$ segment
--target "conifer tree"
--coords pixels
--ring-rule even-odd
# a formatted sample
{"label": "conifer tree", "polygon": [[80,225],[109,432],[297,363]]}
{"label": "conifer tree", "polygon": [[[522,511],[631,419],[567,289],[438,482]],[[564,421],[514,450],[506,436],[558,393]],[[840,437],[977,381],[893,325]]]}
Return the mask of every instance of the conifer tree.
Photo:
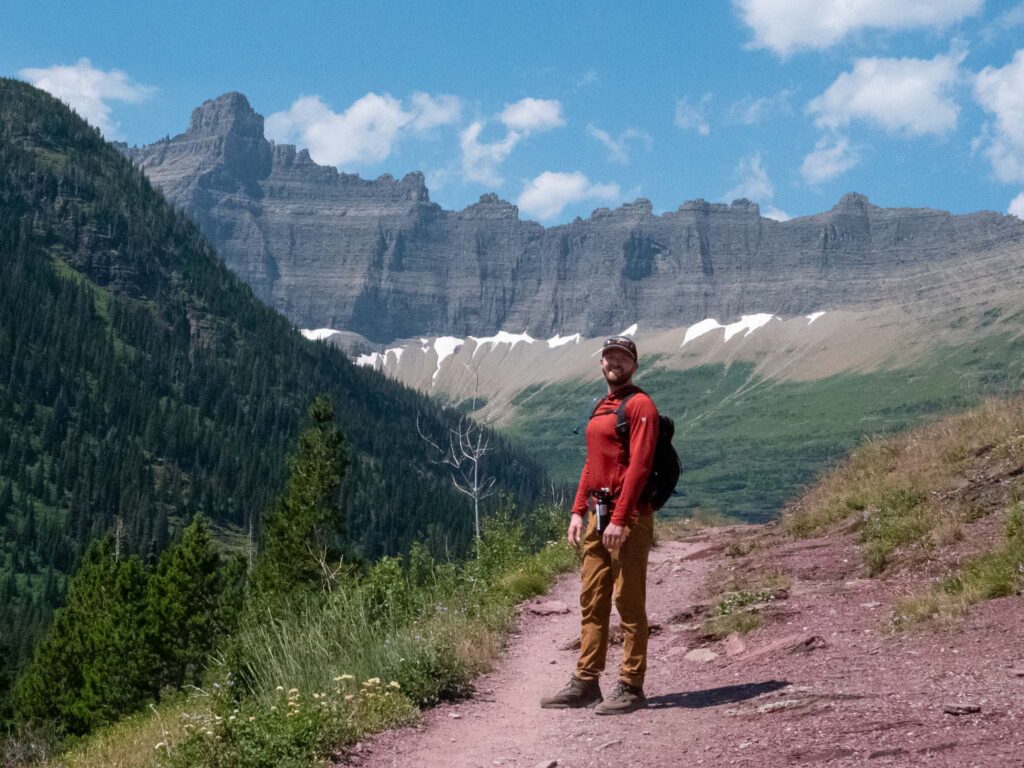
{"label": "conifer tree", "polygon": [[272,505],[263,523],[261,552],[257,561],[255,580],[257,589],[263,594],[286,593],[323,584],[324,567],[339,551],[338,544],[344,528],[344,515],[340,502],[340,486],[347,462],[343,436],[334,424],[334,410],[327,397],[319,395],[309,408],[310,425],[300,434],[298,447],[289,460],[290,475],[284,492]]}
{"label": "conifer tree", "polygon": [[137,557],[114,557],[114,538],[109,536],[90,544],[79,569],[69,585],[67,605],[56,612],[49,632],[36,649],[32,661],[16,682],[14,694],[16,717],[22,721],[53,721],[63,730],[73,733],[83,733],[139,708],[158,692],[158,678],[153,674],[154,660],[146,640],[146,572]]}
{"label": "conifer tree", "polygon": [[198,514],[184,531],[180,542],[167,549],[159,559],[156,572],[149,580],[148,602],[152,643],[161,665],[161,676],[163,683],[180,689],[186,682],[199,685],[206,656],[211,652],[221,631],[219,618],[222,587],[221,558],[214,545],[207,521]]}
{"label": "conifer tree", "polygon": [[9,671],[10,649],[8,643],[4,640],[0,640],[0,729],[10,718],[10,687],[11,681]]}

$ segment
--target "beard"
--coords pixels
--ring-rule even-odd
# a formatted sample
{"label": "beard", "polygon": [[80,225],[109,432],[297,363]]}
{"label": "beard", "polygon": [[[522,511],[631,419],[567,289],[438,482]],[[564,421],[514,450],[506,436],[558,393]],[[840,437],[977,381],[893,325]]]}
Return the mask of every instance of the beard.
{"label": "beard", "polygon": [[632,374],[623,370],[605,370],[603,373],[605,379],[608,384],[614,386],[620,386],[629,383]]}

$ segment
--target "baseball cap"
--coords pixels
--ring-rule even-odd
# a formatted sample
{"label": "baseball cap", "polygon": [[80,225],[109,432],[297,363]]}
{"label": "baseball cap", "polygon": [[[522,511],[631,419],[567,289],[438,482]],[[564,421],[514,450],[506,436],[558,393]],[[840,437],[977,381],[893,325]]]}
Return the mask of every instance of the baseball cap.
{"label": "baseball cap", "polygon": [[617,348],[627,352],[636,362],[638,358],[636,346],[632,339],[624,336],[614,336],[605,340],[602,346],[602,354],[606,351],[613,348]]}

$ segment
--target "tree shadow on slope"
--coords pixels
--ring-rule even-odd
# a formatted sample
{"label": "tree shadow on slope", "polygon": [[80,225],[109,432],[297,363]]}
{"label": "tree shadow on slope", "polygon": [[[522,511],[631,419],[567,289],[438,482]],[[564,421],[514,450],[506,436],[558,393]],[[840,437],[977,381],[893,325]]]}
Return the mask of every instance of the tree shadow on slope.
{"label": "tree shadow on slope", "polygon": [[789,681],[771,680],[762,682],[725,686],[697,691],[673,693],[647,698],[648,708],[656,709],[667,708],[685,708],[696,709],[741,702],[761,696],[789,686]]}

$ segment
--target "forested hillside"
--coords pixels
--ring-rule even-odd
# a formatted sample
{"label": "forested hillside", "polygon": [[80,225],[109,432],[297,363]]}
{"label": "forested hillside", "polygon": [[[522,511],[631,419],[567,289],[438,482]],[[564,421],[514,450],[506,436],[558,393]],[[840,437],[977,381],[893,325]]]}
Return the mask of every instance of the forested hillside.
{"label": "forested hillside", "polygon": [[[431,463],[415,424],[418,413],[428,432],[443,434],[457,418],[415,392],[354,366],[335,348],[303,340],[287,320],[261,304],[246,285],[230,273],[193,224],[164,201],[142,174],[65,105],[18,80],[0,81],[0,612],[11,668],[23,660],[64,593],[66,581],[90,540],[117,527],[125,550],[153,558],[199,512],[218,526],[222,540],[235,537],[241,545],[283,483],[286,455],[312,399],[322,391],[333,402],[350,461],[342,489],[349,553],[369,557],[404,550],[416,539],[440,553],[458,554],[469,543],[472,511],[440,466]],[[546,483],[541,469],[496,437],[486,468],[501,488],[531,503]]]}

